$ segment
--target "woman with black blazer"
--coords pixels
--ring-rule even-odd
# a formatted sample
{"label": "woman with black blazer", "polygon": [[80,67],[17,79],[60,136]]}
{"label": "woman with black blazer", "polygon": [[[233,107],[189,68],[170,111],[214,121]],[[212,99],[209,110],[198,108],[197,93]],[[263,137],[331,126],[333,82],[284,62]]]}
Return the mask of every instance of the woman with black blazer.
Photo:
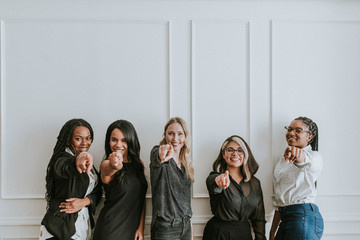
{"label": "woman with black blazer", "polygon": [[62,128],[57,139],[53,154],[47,167],[46,184],[46,189],[47,211],[41,223],[40,234],[39,239],[55,239],[64,240],[77,239],[86,240],[91,238],[91,230],[94,226],[93,214],[95,213],[95,209],[101,198],[102,194],[101,182],[97,171],[93,166],[93,156],[88,152],[93,140],[93,131],[89,123],[82,119],[70,119]]}

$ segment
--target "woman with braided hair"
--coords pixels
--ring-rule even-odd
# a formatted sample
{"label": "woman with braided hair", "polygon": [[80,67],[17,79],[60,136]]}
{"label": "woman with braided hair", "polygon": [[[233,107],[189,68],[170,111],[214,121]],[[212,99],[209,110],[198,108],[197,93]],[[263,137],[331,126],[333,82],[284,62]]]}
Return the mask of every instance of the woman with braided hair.
{"label": "woman with braided hair", "polygon": [[316,183],[322,169],[323,162],[318,150],[318,128],[315,122],[306,117],[299,117],[292,121],[290,125],[285,127],[288,146],[285,150],[283,155],[277,164],[274,171],[274,205],[276,208],[269,236],[269,240],[316,240],[321,239],[323,232],[324,225],[323,220],[318,208],[314,203],[316,192]]}
{"label": "woman with braided hair", "polygon": [[93,140],[93,131],[89,123],[82,119],[71,119],[61,128],[54,151],[47,168],[46,183],[46,189],[47,211],[41,223],[40,234],[40,239],[47,239],[64,240],[77,239],[86,240],[91,238],[91,229],[94,225],[93,215],[102,195],[101,181],[99,181],[99,174],[93,166],[93,156],[88,152]]}

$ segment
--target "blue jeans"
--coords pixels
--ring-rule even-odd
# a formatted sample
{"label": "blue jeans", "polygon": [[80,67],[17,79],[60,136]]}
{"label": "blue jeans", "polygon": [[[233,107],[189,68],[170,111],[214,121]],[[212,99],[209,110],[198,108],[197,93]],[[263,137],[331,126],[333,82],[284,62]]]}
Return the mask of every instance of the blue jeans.
{"label": "blue jeans", "polygon": [[151,229],[151,240],[191,240],[192,238],[192,234],[190,218],[186,217],[182,218],[178,218],[174,219],[170,222],[166,221],[163,219],[159,217],[157,217]]}
{"label": "blue jeans", "polygon": [[323,233],[324,225],[323,219],[318,208],[315,204],[309,203],[307,204],[303,204],[291,205],[283,207],[279,207],[281,222],[277,233],[275,239],[278,240],[317,240],[321,239]]}

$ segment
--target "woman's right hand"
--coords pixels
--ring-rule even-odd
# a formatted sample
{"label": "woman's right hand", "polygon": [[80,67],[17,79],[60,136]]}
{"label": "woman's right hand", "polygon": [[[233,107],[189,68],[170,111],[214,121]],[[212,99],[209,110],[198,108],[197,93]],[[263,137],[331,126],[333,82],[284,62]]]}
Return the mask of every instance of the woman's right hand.
{"label": "woman's right hand", "polygon": [[121,152],[114,152],[110,154],[108,158],[110,166],[115,170],[121,170],[123,167],[123,154],[122,156]]}
{"label": "woman's right hand", "polygon": [[230,184],[229,172],[227,169],[224,174],[221,174],[215,178],[215,181],[218,186],[223,188],[224,189],[228,188]]}
{"label": "woman's right hand", "polygon": [[284,155],[285,161],[289,163],[293,163],[295,162],[300,163],[304,161],[305,159],[305,155],[302,150],[303,149],[293,146],[288,146],[285,150]]}
{"label": "woman's right hand", "polygon": [[93,158],[91,154],[87,152],[82,152],[76,157],[75,164],[77,169],[79,173],[83,173],[85,172],[89,173],[92,168],[93,164]]}
{"label": "woman's right hand", "polygon": [[173,159],[174,154],[174,150],[172,145],[170,144],[164,144],[166,145],[161,145],[159,148],[159,156],[162,163],[165,162],[169,161],[172,157]]}

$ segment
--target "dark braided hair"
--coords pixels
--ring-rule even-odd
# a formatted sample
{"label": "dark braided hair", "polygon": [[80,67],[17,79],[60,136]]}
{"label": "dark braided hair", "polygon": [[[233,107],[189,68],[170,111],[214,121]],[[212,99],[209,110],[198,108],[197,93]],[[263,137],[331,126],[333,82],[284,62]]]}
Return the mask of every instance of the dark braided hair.
{"label": "dark braided hair", "polygon": [[53,185],[53,177],[52,168],[57,159],[57,155],[62,152],[64,152],[67,146],[68,146],[72,136],[74,129],[79,126],[83,126],[89,129],[92,142],[94,137],[93,130],[91,126],[88,122],[83,119],[72,119],[68,121],[67,121],[61,129],[55,146],[54,149],[53,154],[51,158],[47,168],[46,181],[46,199],[48,203],[50,202]]}
{"label": "dark braided hair", "polygon": [[311,141],[309,142],[311,146],[313,151],[318,151],[318,142],[319,134],[317,125],[312,119],[305,117],[301,117],[301,116],[293,120],[299,120],[303,122],[306,126],[308,126],[310,133],[313,137]]}
{"label": "dark braided hair", "polygon": [[104,159],[108,159],[109,155],[113,152],[112,151],[110,147],[110,138],[113,130],[117,128],[118,129],[122,131],[122,132],[125,136],[127,144],[128,158],[132,161],[139,177],[144,175],[144,167],[140,159],[140,144],[138,138],[138,136],[134,127],[129,121],[125,120],[118,120],[110,124],[110,125],[107,130],[105,140],[105,150],[106,158]]}

